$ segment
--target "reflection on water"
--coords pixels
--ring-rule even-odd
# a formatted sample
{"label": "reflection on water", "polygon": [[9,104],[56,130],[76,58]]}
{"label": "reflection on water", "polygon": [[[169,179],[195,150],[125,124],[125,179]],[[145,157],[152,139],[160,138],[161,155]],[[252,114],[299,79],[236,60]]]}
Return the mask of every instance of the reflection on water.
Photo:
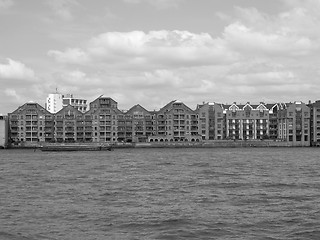
{"label": "reflection on water", "polygon": [[320,239],[320,233],[318,229],[320,219],[320,176],[319,149],[307,148],[248,148],[244,149],[121,149],[110,152],[63,152],[57,153],[23,150],[0,150],[0,239],[34,240],[53,239],[202,239]]}

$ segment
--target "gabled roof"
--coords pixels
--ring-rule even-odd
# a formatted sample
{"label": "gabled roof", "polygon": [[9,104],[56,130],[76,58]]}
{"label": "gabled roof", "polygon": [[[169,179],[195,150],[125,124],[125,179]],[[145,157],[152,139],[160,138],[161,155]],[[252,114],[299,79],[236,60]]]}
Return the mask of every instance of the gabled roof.
{"label": "gabled roof", "polygon": [[236,104],[234,103],[232,104],[228,107],[228,110],[234,110],[232,109],[239,110],[240,107]]}
{"label": "gabled roof", "polygon": [[249,104],[251,103],[247,103],[240,109],[244,110],[248,107],[252,110],[255,108]]}
{"label": "gabled roof", "polygon": [[56,115],[61,114],[67,111],[72,110],[76,112],[76,114],[82,115],[83,113],[76,108],[69,104],[68,105],[64,107],[59,111],[56,113],[54,114]]}
{"label": "gabled roof", "polygon": [[173,105],[171,104],[177,100],[174,100],[170,102],[166,104],[166,105],[159,109],[161,110],[157,111],[160,112],[166,109],[170,106]]}
{"label": "gabled roof", "polygon": [[35,106],[36,109],[46,114],[51,114],[51,113],[39,104],[37,103],[31,102],[27,102],[29,103],[26,103],[19,107],[11,113],[9,114],[16,114],[20,113],[20,112],[28,109],[28,107]]}
{"label": "gabled roof", "polygon": [[115,100],[110,97],[103,97],[103,94],[101,95],[91,102],[90,103],[96,102],[97,100],[102,99],[109,99],[116,103],[117,103]]}
{"label": "gabled roof", "polygon": [[150,114],[150,111],[147,110],[139,104],[137,104],[135,105],[129,109],[126,113],[126,114],[130,114],[134,111],[140,110],[148,114]]}
{"label": "gabled roof", "polygon": [[274,108],[274,107],[278,107],[278,103],[275,103],[271,104],[265,104],[266,108],[270,110]]}
{"label": "gabled roof", "polygon": [[182,104],[184,108],[186,108],[188,111],[195,112],[195,110],[193,110],[185,104],[182,102],[178,100],[174,100],[170,102],[160,109],[158,112],[158,113],[168,110],[166,111],[170,111],[173,107],[173,106],[175,103]]}
{"label": "gabled roof", "polygon": [[268,110],[268,109],[264,103],[261,103],[254,108],[258,110],[260,109],[267,110]]}

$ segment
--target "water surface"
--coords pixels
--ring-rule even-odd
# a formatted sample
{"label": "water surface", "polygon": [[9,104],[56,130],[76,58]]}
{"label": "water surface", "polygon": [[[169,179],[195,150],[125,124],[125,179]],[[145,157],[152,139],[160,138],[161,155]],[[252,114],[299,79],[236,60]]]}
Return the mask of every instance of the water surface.
{"label": "water surface", "polygon": [[0,150],[0,239],[30,240],[121,239],[320,239],[320,160],[318,148],[257,148],[227,149],[117,149],[111,152],[46,152],[27,150]]}

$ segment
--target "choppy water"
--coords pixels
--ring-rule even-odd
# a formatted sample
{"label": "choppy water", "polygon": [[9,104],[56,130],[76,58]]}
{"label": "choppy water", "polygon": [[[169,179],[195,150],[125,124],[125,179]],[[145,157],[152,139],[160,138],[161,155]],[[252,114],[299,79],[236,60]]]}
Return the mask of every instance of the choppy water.
{"label": "choppy water", "polygon": [[126,149],[104,152],[47,153],[38,151],[22,150],[0,150],[0,239],[20,240],[131,239],[320,239],[320,148],[253,148],[251,149]]}

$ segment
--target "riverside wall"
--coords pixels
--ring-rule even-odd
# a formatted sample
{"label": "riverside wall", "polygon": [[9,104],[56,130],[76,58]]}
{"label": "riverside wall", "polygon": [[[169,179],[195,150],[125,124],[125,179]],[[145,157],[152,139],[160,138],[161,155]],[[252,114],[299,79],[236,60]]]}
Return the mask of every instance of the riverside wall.
{"label": "riverside wall", "polygon": [[283,141],[260,140],[247,141],[241,140],[236,141],[230,140],[211,140],[213,141],[195,142],[196,143],[190,142],[160,142],[154,143],[156,142],[148,143],[136,143],[135,146],[137,148],[190,148],[233,148],[256,147],[309,147],[309,145],[307,146],[295,143]]}
{"label": "riverside wall", "polygon": [[9,146],[9,148],[21,149],[22,148],[39,148],[46,145],[63,146],[67,145],[78,146],[81,148],[81,146],[96,146],[118,148],[180,148],[239,148],[262,147],[311,147],[308,145],[303,145],[296,142],[279,141],[269,140],[214,140],[209,141],[195,142],[151,142],[129,143],[74,143],[46,143],[42,142],[32,143],[28,143],[24,142],[13,146]]}

